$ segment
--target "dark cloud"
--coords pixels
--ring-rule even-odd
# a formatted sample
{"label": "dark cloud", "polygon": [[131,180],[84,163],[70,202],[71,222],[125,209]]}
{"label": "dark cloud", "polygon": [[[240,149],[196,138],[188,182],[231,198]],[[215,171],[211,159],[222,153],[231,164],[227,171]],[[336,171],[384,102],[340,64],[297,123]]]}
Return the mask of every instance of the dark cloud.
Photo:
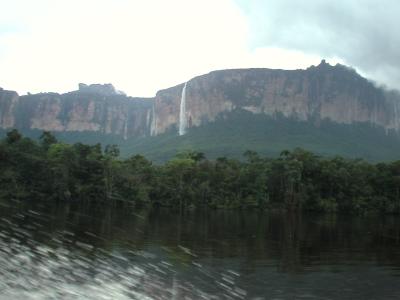
{"label": "dark cloud", "polygon": [[244,10],[250,21],[252,36],[252,47],[258,47],[273,46],[301,50],[308,53],[328,57],[337,57],[378,81],[400,89],[400,53],[399,49],[400,41],[400,0],[337,0],[333,1],[315,0],[237,0],[239,4]]}

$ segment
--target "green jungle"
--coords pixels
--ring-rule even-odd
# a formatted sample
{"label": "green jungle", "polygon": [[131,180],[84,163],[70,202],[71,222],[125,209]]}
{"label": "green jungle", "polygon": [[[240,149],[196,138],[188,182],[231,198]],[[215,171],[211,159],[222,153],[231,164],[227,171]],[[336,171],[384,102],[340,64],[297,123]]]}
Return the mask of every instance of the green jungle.
{"label": "green jungle", "polygon": [[373,163],[358,159],[347,159],[339,156],[331,157],[323,157],[299,148],[289,151],[282,151],[278,157],[272,158],[264,157],[253,151],[245,151],[242,160],[224,157],[208,160],[202,152],[186,151],[178,153],[175,157],[162,164],[155,164],[141,155],[133,155],[123,159],[119,157],[119,148],[115,145],[108,145],[103,148],[100,144],[88,145],[80,143],[68,144],[61,142],[50,132],[43,132],[38,140],[25,137],[15,129],[8,132],[6,136],[0,143],[0,197],[1,201],[17,200],[33,202],[38,201],[68,201],[84,205],[91,204],[131,207],[142,206],[171,207],[183,211],[197,208],[220,209],[283,209],[298,211],[336,212],[354,214],[370,212],[396,214],[400,213],[400,161]]}
{"label": "green jungle", "polygon": [[[386,132],[383,128],[366,123],[340,124],[327,120],[320,120],[300,121],[294,118],[287,118],[278,114],[273,117],[255,114],[238,109],[228,113],[220,115],[215,122],[206,123],[198,127],[193,127],[183,136],[177,135],[177,128],[173,126],[168,129],[166,133],[155,136],[133,137],[124,140],[121,136],[96,132],[85,131],[53,132],[58,141],[70,144],[78,142],[91,145],[102,144],[118,145],[120,152],[120,157],[125,159],[134,154],[140,154],[158,164],[164,163],[174,158],[177,153],[192,150],[203,153],[209,159],[215,160],[220,157],[232,158],[243,160],[243,153],[250,149],[257,152],[261,156],[278,158],[283,149],[292,150],[298,147],[305,149],[324,157],[330,157],[338,155],[349,159],[362,158],[372,163],[388,162],[400,159],[400,139],[398,133],[391,131]],[[20,133],[35,140],[39,139],[43,131],[35,129],[19,128]],[[0,128],[0,137],[6,137],[7,131]]]}

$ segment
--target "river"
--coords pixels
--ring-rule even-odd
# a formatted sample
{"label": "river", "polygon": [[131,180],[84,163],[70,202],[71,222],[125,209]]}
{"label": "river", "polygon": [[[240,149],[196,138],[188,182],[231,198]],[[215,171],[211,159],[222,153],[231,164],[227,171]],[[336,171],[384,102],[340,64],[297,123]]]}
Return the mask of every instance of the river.
{"label": "river", "polygon": [[241,211],[199,211],[182,214],[168,210],[105,209],[100,207],[77,208],[70,205],[53,205],[46,203],[31,205],[14,203],[0,205],[0,299],[217,299],[400,299],[400,218],[393,216],[352,216],[296,214],[277,212]]}

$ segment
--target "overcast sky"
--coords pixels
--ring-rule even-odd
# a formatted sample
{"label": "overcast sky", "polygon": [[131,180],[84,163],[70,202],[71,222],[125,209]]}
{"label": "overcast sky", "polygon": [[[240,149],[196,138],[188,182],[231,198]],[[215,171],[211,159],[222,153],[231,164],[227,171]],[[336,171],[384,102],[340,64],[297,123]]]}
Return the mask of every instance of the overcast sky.
{"label": "overcast sky", "polygon": [[181,83],[193,77],[216,69],[258,67],[291,69],[305,68],[325,58],[332,64],[339,62],[352,66],[367,77],[392,87],[400,88],[400,33],[400,0],[337,0],[333,1],[317,0],[130,0],[0,0],[0,87],[16,90],[20,93],[48,91],[62,92],[76,90],[78,82],[91,83],[111,83],[131,96],[153,96],[157,90]]}

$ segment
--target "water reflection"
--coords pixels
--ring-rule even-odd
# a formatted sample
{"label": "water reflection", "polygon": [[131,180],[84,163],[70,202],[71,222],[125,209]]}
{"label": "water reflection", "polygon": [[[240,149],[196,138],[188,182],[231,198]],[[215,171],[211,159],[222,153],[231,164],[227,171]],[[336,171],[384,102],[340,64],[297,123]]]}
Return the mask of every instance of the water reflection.
{"label": "water reflection", "polygon": [[399,299],[400,293],[400,221],[398,217],[386,217],[315,216],[275,213],[211,211],[193,212],[182,215],[166,210],[147,210],[105,209],[94,207],[53,206],[46,204],[27,206],[22,204],[2,205],[0,224],[0,299],[312,299]]}

